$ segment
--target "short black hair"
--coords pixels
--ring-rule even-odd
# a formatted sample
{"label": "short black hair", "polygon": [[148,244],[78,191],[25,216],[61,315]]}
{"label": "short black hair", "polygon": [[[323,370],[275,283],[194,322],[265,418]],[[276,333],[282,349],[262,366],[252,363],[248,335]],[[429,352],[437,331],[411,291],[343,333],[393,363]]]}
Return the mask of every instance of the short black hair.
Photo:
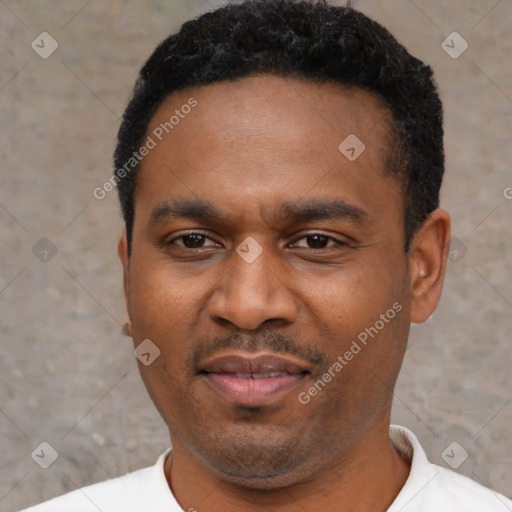
{"label": "short black hair", "polygon": [[[119,171],[142,145],[151,119],[164,100],[175,91],[258,74],[272,74],[284,77],[300,77],[316,82],[336,82],[345,86],[360,88],[376,95],[389,109],[393,118],[390,135],[397,145],[387,163],[388,171],[398,174],[404,194],[404,236],[406,253],[414,234],[431,212],[439,206],[439,193],[444,172],[443,127],[442,106],[430,67],[411,55],[384,27],[351,7],[331,5],[326,0],[247,0],[237,4],[229,4],[184,23],[178,33],[170,36],[159,44],[140,72],[120,127],[114,157],[115,168]],[[138,165],[118,180],[118,194],[127,231],[129,250],[131,246],[134,217],[134,198]]]}

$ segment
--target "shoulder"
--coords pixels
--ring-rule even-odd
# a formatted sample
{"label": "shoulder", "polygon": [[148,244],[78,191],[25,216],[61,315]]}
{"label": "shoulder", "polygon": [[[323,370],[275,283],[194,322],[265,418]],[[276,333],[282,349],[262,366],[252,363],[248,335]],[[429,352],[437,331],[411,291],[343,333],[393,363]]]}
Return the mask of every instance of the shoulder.
{"label": "shoulder", "polygon": [[399,510],[403,512],[430,512],[434,509],[438,512],[483,512],[491,510],[495,512],[512,512],[512,501],[500,494],[483,486],[469,478],[446,468],[430,463],[427,458],[425,453],[415,435],[404,427],[392,426],[390,432],[391,439],[395,447],[404,457],[409,459],[411,464],[410,474],[404,486],[388,512],[394,512]]}
{"label": "shoulder", "polygon": [[500,494],[488,488],[465,476],[448,469],[436,465],[432,465],[438,473],[437,478],[439,487],[445,491],[447,495],[459,496],[463,496],[468,507],[476,503],[486,504],[493,506],[493,510],[508,510],[512,511],[512,501]]}
{"label": "shoulder", "polygon": [[101,510],[105,512],[122,510],[126,512],[145,510],[149,510],[147,496],[151,495],[151,503],[155,506],[150,510],[180,510],[168,486],[163,469],[164,458],[168,452],[164,452],[158,459],[157,463],[153,466],[138,470],[119,477],[81,488],[27,509],[20,512],[70,512],[97,512]]}
{"label": "shoulder", "polygon": [[424,496],[418,496],[417,502],[421,503],[426,510],[430,507],[434,507],[441,512],[457,511],[458,512],[482,512],[491,510],[495,512],[512,512],[512,501],[500,494],[486,487],[463,475],[439,466],[432,464],[432,468],[435,473],[430,490],[426,487]]}

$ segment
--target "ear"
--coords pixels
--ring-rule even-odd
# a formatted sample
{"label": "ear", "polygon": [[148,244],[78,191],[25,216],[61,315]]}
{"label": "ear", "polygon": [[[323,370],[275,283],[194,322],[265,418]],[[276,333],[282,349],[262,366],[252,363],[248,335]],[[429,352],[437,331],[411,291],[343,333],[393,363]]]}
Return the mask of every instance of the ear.
{"label": "ear", "polygon": [[443,285],[449,249],[451,228],[449,215],[444,209],[436,209],[425,221],[414,237],[409,250],[409,269],[411,289],[411,323],[421,323],[427,320],[437,307],[440,297]]}
{"label": "ear", "polygon": [[120,259],[123,269],[123,284],[125,301],[125,305],[128,313],[128,317],[131,319],[129,298],[130,294],[130,272],[129,263],[130,261],[128,251],[128,243],[127,238],[126,227],[123,228],[118,244],[118,255]]}

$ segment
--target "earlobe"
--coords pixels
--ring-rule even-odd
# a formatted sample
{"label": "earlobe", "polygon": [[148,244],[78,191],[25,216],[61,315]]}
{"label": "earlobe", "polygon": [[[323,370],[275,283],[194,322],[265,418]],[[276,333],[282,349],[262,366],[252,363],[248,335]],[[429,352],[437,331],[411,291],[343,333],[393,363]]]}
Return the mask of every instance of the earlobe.
{"label": "earlobe", "polygon": [[122,334],[129,337],[132,337],[132,327],[131,320],[125,322],[122,327]]}
{"label": "earlobe", "polygon": [[411,293],[411,323],[421,323],[427,320],[437,307],[443,286],[450,240],[450,216],[444,209],[436,209],[425,221],[416,234],[412,242],[409,254],[409,266]]}

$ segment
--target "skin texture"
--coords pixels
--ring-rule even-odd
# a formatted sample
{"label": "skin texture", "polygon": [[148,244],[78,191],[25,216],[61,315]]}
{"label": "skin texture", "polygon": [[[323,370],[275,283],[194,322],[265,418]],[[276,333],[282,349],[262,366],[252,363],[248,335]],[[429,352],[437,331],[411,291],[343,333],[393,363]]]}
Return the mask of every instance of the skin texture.
{"label": "skin texture", "polygon": [[[173,450],[165,465],[169,483],[182,508],[203,511],[268,510],[387,510],[408,477],[409,467],[393,448],[388,435],[392,393],[406,347],[410,322],[424,322],[435,309],[441,292],[450,236],[450,218],[444,210],[435,210],[416,234],[408,254],[404,254],[402,189],[399,180],[385,171],[391,115],[371,93],[330,84],[316,84],[305,80],[262,75],[177,92],[168,97],[152,119],[148,134],[193,96],[198,105],[143,159],[137,184],[132,252],[129,258],[125,232],[119,243],[131,333],[136,345],[149,338],[162,352],[150,366],[139,365],[144,383],[169,429]],[[277,352],[305,365],[309,372],[296,387],[272,403],[258,407],[238,407],[216,392],[197,371],[204,357],[234,352]],[[396,302],[403,307],[307,405],[298,401],[299,392],[306,392],[349,348],[360,332],[373,325]],[[288,219],[278,214],[280,203],[302,204],[312,200],[342,200],[364,212],[362,218]],[[155,209],[177,200],[205,200],[221,212],[222,218],[150,218]],[[351,163],[337,147],[352,132],[365,144],[366,150]],[[248,264],[235,250],[250,235],[264,250],[256,260]],[[207,238],[193,239],[178,238],[197,230]]]}

